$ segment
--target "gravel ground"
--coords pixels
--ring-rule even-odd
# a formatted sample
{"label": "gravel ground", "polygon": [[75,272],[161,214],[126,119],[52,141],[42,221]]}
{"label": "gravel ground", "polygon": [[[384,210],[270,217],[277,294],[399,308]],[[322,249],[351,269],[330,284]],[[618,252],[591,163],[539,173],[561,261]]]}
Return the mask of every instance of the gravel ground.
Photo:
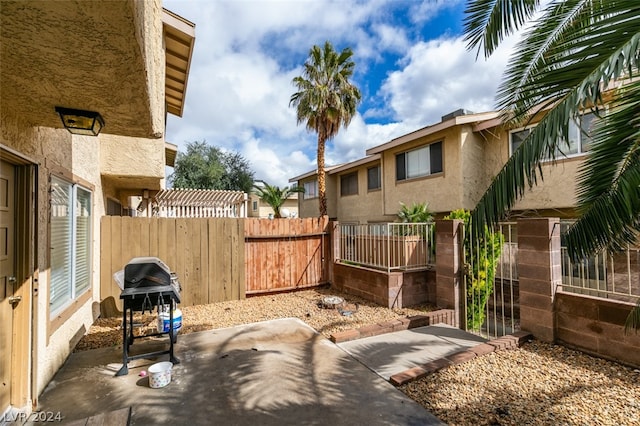
{"label": "gravel ground", "polygon": [[[444,421],[452,425],[640,425],[640,371],[559,346],[533,341],[516,350],[496,352],[446,369],[400,388],[405,393]],[[292,293],[253,297],[245,300],[182,308],[184,325],[181,334],[285,317],[298,317],[327,337],[334,332],[421,313],[431,309],[426,305],[410,309],[390,310],[355,297],[323,288]],[[97,320],[77,346],[76,351],[121,344],[121,318]],[[319,304],[326,295],[342,296],[352,314],[346,317],[333,309],[320,308]],[[143,325],[138,329],[141,334],[155,331],[155,315],[135,315],[134,321]]]}
{"label": "gravel ground", "polygon": [[[428,312],[432,308],[426,305],[421,305],[403,309],[388,309],[360,298],[323,288],[271,295],[250,297],[242,301],[221,302],[216,304],[180,307],[183,315],[183,327],[179,334],[188,333],[232,326],[280,318],[291,317],[299,318],[322,334],[328,337],[335,332]],[[77,345],[75,352],[92,349],[120,345],[122,341],[122,332],[120,326],[123,321],[119,318],[99,318]],[[136,314],[133,321],[143,326],[133,330],[136,335],[155,332],[156,322],[156,315],[144,315]],[[326,309],[319,306],[324,297],[329,295],[342,297],[345,301],[343,311],[347,310],[353,313],[347,316],[343,315],[335,309]]]}
{"label": "gravel ground", "polygon": [[516,350],[506,350],[479,357],[467,363],[457,365],[403,386],[401,390],[444,421],[453,425],[640,425],[640,370],[630,368],[559,346],[533,341]]}

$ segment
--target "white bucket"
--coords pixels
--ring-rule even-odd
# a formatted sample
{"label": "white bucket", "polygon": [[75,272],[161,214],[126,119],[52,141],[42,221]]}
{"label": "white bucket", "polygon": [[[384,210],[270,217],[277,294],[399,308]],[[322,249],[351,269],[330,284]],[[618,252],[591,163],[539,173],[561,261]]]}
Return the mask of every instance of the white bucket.
{"label": "white bucket", "polygon": [[[169,327],[170,315],[168,311],[166,312],[160,312],[158,315],[158,322],[157,326],[158,332],[165,333],[169,333]],[[180,309],[175,309],[173,312],[173,329],[176,334],[182,327],[182,313]]]}
{"label": "white bucket", "polygon": [[171,374],[173,363],[166,361],[168,362],[162,362],[156,363],[152,365],[148,368],[149,378],[149,386],[152,388],[161,388],[167,386],[171,381]]}

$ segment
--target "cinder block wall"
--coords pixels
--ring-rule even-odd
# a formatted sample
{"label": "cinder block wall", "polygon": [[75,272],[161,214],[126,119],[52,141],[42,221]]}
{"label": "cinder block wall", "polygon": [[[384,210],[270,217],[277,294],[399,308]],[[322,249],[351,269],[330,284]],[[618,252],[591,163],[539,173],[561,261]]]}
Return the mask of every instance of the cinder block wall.
{"label": "cinder block wall", "polygon": [[390,308],[400,308],[423,303],[430,303],[435,304],[435,271],[395,272],[388,273],[383,271],[348,265],[334,263],[333,272],[333,286],[340,291],[360,297]]}
{"label": "cinder block wall", "polygon": [[559,220],[555,218],[536,218],[518,220],[518,262],[520,293],[521,328],[532,333],[537,338],[544,341],[561,343],[595,355],[640,367],[640,336],[634,332],[624,334],[624,323],[633,306],[632,303],[562,292],[561,254]]}
{"label": "cinder block wall", "polygon": [[556,313],[556,336],[557,340],[568,345],[590,353],[640,367],[640,335],[633,332],[624,334],[624,323],[633,305],[587,296],[557,292],[555,301]]}

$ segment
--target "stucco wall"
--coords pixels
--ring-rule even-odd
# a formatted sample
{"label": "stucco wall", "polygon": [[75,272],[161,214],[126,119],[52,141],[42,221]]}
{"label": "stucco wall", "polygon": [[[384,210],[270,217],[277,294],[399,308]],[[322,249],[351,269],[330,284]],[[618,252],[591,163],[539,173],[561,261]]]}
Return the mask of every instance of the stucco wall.
{"label": "stucco wall", "polygon": [[458,171],[461,175],[462,185],[461,189],[462,193],[462,198],[460,207],[469,210],[473,209],[487,187],[489,179],[484,162],[485,154],[486,142],[479,133],[473,131],[471,125],[460,126],[461,160],[461,166]]}
{"label": "stucco wall", "polygon": [[[327,206],[327,213],[330,218],[334,218],[337,217],[337,198],[335,190],[336,188],[336,179],[334,175],[326,174],[326,184]],[[315,217],[319,217],[319,198],[316,197],[305,199],[304,194],[299,194],[299,217],[304,218]],[[298,181],[298,186],[304,186],[304,182],[309,182],[317,179],[316,175]]]}
{"label": "stucco wall", "polygon": [[[254,194],[250,194],[249,198],[250,197],[248,205],[248,217],[264,218],[268,218],[270,214],[274,213],[272,208],[260,200],[259,197]],[[287,199],[284,203],[281,208],[281,214],[283,209],[287,209],[297,217],[298,215],[298,199]],[[258,203],[258,207],[257,211],[253,211],[253,205],[254,201]]]}
{"label": "stucco wall", "polygon": [[[543,164],[542,169],[544,180],[538,180],[538,184],[531,189],[526,190],[523,198],[516,203],[513,210],[552,209],[567,209],[575,206],[575,187],[578,169],[583,162],[584,156],[560,159],[554,164],[550,162]],[[488,138],[485,144],[484,164],[486,165],[487,177],[482,191],[486,190],[492,179],[501,169],[508,159],[510,154],[509,145],[509,133],[506,129],[494,128],[490,132],[484,131],[483,135]]]}
{"label": "stucco wall", "polygon": [[[399,211],[401,201],[408,205],[427,202],[431,210],[435,212],[448,212],[461,207],[463,200],[463,185],[461,165],[461,146],[458,128],[451,128],[414,141],[384,152],[382,157],[383,165],[383,197],[385,209],[384,215],[394,215]],[[431,143],[443,141],[443,173],[435,175],[403,181],[396,181],[395,167],[396,154]]]}
{"label": "stucco wall", "polygon": [[103,175],[110,176],[141,176],[154,177],[158,179],[164,178],[165,170],[164,139],[156,139],[132,138],[105,134],[99,136],[101,142],[99,147],[100,155],[100,171]]}
{"label": "stucco wall", "polygon": [[[23,128],[19,126],[20,121],[5,113],[0,119],[0,143],[21,154],[38,164],[37,213],[36,234],[38,250],[36,254],[37,268],[39,275],[37,290],[34,294],[34,309],[37,321],[34,327],[36,360],[34,368],[37,379],[37,394],[41,392],[69,354],[75,343],[93,322],[92,302],[99,299],[99,253],[100,241],[99,226],[100,218],[104,213],[104,203],[99,173],[100,137],[72,136],[67,130],[38,127],[34,128]],[[48,316],[50,274],[48,261],[49,253],[49,180],[52,170],[64,169],[93,186],[93,224],[92,293],[88,301],[76,307],[75,312],[64,324],[54,331],[50,329],[50,320]]]}
{"label": "stucco wall", "polygon": [[165,52],[163,44],[162,7],[162,0],[147,0],[143,1],[132,1],[135,16],[136,36],[139,43],[146,72],[147,86],[151,115],[151,128],[155,137],[160,137],[164,134],[165,118]]}
{"label": "stucco wall", "polygon": [[[376,163],[369,163],[343,172],[335,175],[336,186],[335,190],[337,201],[337,218],[342,222],[366,223],[373,222],[393,221],[396,219],[395,215],[389,216],[383,215],[383,193],[382,189],[368,190],[367,170]],[[358,194],[341,196],[341,177],[355,172],[358,174]]]}

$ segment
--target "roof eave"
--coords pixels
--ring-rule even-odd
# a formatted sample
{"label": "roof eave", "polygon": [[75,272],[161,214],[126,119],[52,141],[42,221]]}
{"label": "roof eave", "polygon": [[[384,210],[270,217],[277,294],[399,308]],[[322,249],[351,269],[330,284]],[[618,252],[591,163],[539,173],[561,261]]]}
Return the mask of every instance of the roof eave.
{"label": "roof eave", "polygon": [[164,32],[165,42],[166,69],[165,74],[165,99],[168,113],[181,117],[183,114],[188,80],[195,42],[195,24],[168,10],[163,8],[162,19]]}
{"label": "roof eave", "polygon": [[384,144],[371,148],[366,151],[367,155],[377,154],[387,150],[416,140],[436,133],[458,125],[481,122],[485,120],[489,120],[493,119],[499,115],[499,112],[493,111],[481,113],[462,115],[428,126],[407,134],[394,139]]}

